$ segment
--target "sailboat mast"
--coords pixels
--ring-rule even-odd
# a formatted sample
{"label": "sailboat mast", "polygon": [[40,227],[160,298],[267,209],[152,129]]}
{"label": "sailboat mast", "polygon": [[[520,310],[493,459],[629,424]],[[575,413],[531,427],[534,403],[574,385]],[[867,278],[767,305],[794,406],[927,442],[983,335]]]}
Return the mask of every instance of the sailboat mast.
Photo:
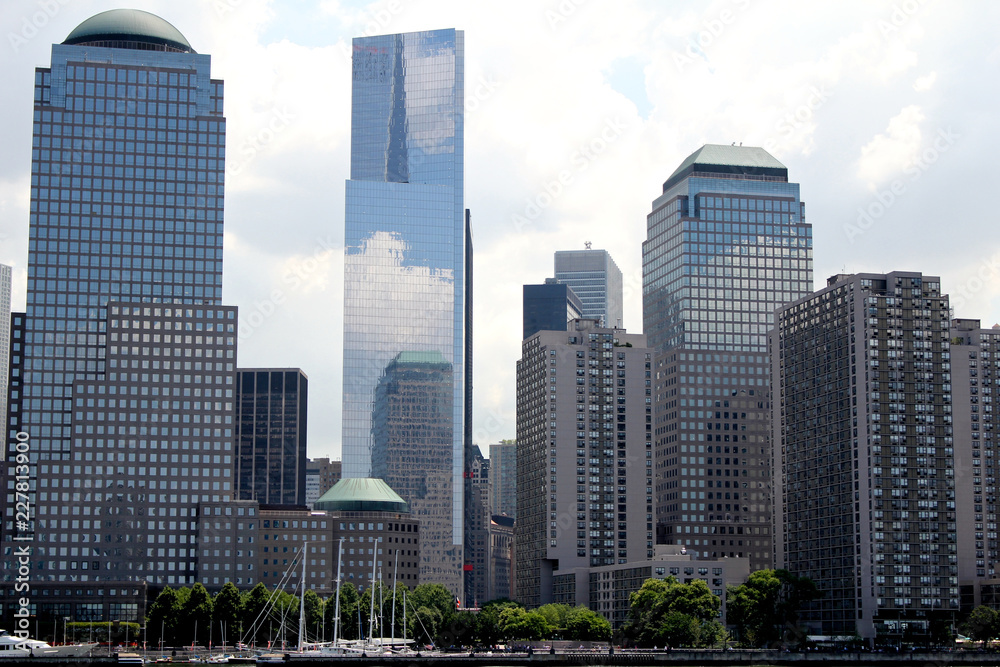
{"label": "sailboat mast", "polygon": [[340,615],[340,594],[341,576],[342,554],[342,546],[343,538],[341,537],[338,541],[338,558],[337,573],[336,590],[335,613],[335,621],[333,641],[333,646],[336,647],[338,639]]}
{"label": "sailboat mast", "polygon": [[393,645],[394,645],[395,635],[395,613],[396,591],[396,587],[397,583],[396,580],[398,568],[398,559],[399,551],[398,547],[395,551],[395,559],[393,577],[392,611],[391,619],[391,636]]}
{"label": "sailboat mast", "polygon": [[375,595],[376,567],[375,553],[376,549],[372,548],[373,556],[373,568],[371,578],[371,596],[370,611],[369,634],[369,642],[372,643],[374,629],[375,607]]}
{"label": "sailboat mast", "polygon": [[300,555],[302,559],[301,591],[300,606],[299,632],[298,651],[301,653],[304,647],[305,633],[305,602],[306,580],[306,555],[307,543],[304,543],[300,551]]}

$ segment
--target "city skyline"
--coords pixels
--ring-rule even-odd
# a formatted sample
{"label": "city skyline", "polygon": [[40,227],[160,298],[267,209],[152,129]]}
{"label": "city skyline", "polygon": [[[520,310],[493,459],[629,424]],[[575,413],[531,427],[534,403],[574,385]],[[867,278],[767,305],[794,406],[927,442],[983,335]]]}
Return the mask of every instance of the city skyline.
{"label": "city skyline", "polygon": [[[947,202],[936,193],[972,187],[989,170],[994,139],[978,110],[990,106],[995,92],[977,82],[993,80],[998,63],[984,31],[997,9],[975,5],[925,6],[907,12],[893,3],[851,4],[834,15],[782,3],[680,3],[666,11],[645,2],[625,3],[611,15],[597,6],[513,7],[526,39],[541,46],[548,64],[538,68],[536,53],[517,54],[504,45],[496,16],[457,5],[327,4],[243,1],[212,3],[128,2],[164,17],[213,59],[213,75],[226,79],[229,117],[227,258],[223,302],[241,307],[241,366],[299,366],[311,377],[314,404],[340,406],[339,344],[322,345],[319,332],[340,329],[343,182],[348,169],[350,38],[455,25],[469,34],[467,114],[469,147],[466,202],[476,213],[477,272],[483,277],[477,296],[480,335],[473,437],[482,445],[514,435],[513,364],[519,353],[520,286],[547,276],[552,250],[583,248],[586,241],[608,250],[625,273],[625,324],[640,322],[639,254],[648,202],[679,160],[706,142],[763,146],[791,170],[807,191],[812,217],[824,223],[816,232],[815,289],[831,274],[915,268],[941,276],[958,317],[980,318],[986,327],[1000,319],[992,260],[998,249],[985,214],[969,197]],[[36,2],[11,2],[0,14],[5,40],[3,81],[12,94],[0,103],[7,154],[0,163],[0,262],[14,265],[14,309],[24,307],[30,105],[25,105],[34,67],[47,63],[48,49],[87,17],[121,4],[94,1],[59,5],[49,17]],[[324,410],[310,425],[310,456],[339,456],[339,410]],[[959,221],[982,240],[973,251],[967,245],[937,220]],[[677,105],[669,92],[681,85],[695,94]],[[752,65],[739,56],[750,49],[756,54]],[[595,44],[580,57],[579,43]],[[959,38],[972,48],[953,49]]]}

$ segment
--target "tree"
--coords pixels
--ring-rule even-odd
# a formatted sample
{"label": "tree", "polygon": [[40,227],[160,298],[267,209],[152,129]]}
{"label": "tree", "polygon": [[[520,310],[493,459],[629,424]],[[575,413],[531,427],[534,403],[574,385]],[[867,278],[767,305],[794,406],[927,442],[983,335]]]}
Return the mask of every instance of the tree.
{"label": "tree", "polygon": [[159,594],[149,610],[147,623],[148,633],[155,645],[161,643],[167,646],[175,645],[175,631],[180,609],[177,599],[177,592],[167,586]]}
{"label": "tree", "polygon": [[744,584],[729,587],[727,593],[727,620],[739,629],[741,644],[756,647],[775,644],[786,638],[790,641],[798,643],[804,635],[798,627],[798,612],[803,603],[819,598],[821,594],[810,579],[798,576],[786,570],[762,570],[752,573]]}
{"label": "tree", "polygon": [[1000,635],[1000,614],[993,609],[985,605],[981,605],[972,610],[962,629],[968,637],[975,641],[979,641],[983,642],[984,648],[986,643]]}
{"label": "tree", "polygon": [[[340,623],[337,632],[338,639],[356,639],[360,637],[357,618],[359,599],[359,594],[353,583],[347,582],[340,585]],[[331,638],[334,627],[336,609],[336,598],[327,601],[325,611],[326,621]]]}
{"label": "tree", "polygon": [[243,641],[252,644],[260,643],[262,638],[266,643],[267,629],[267,616],[270,604],[270,593],[264,584],[260,582],[251,590],[242,595],[242,615]]}
{"label": "tree", "polygon": [[408,594],[407,603],[411,610],[415,609],[419,612],[420,608],[423,607],[436,612],[436,616],[432,615],[426,619],[421,615],[421,620],[435,622],[436,628],[432,631],[428,625],[426,629],[430,632],[434,643],[450,645],[443,642],[451,639],[451,635],[447,638],[441,636],[442,631],[449,629],[456,613],[455,598],[442,584],[419,584]]}
{"label": "tree", "polygon": [[535,612],[544,617],[553,634],[557,636],[565,631],[567,617],[570,609],[569,605],[552,603],[540,606]]}
{"label": "tree", "polygon": [[179,626],[179,634],[186,645],[186,638],[190,636],[192,643],[196,638],[204,645],[208,644],[211,631],[212,613],[213,613],[212,600],[204,586],[200,583],[196,583],[189,591],[181,605],[181,616]]}
{"label": "tree", "polygon": [[499,621],[501,633],[506,639],[538,640],[549,636],[551,629],[544,616],[537,612],[530,612],[518,607],[505,608],[501,613]]}
{"label": "tree", "polygon": [[314,640],[319,641],[320,632],[318,629],[324,618],[323,609],[324,602],[313,590],[307,590],[304,595],[306,634],[307,638],[312,631],[318,633]]}
{"label": "tree", "polygon": [[[717,616],[721,602],[701,579],[682,585],[674,576],[666,579],[648,579],[639,590],[631,595],[627,622],[622,629],[624,636],[643,647],[668,645],[679,646],[697,646],[703,643],[702,625],[711,622]],[[704,637],[714,639],[715,635],[709,631]]]}
{"label": "tree", "polygon": [[610,641],[612,634],[611,624],[604,617],[581,605],[569,610],[566,617],[565,625],[566,639],[577,641]]}
{"label": "tree", "polygon": [[522,608],[521,604],[506,598],[502,598],[485,603],[476,617],[476,634],[480,643],[487,645],[493,645],[501,642],[503,638],[499,625],[500,614],[506,608]]}
{"label": "tree", "polygon": [[240,623],[242,616],[242,598],[239,591],[232,582],[227,582],[223,588],[216,594],[213,600],[213,625],[218,628],[223,635],[222,639],[229,643],[235,643],[240,637]]}

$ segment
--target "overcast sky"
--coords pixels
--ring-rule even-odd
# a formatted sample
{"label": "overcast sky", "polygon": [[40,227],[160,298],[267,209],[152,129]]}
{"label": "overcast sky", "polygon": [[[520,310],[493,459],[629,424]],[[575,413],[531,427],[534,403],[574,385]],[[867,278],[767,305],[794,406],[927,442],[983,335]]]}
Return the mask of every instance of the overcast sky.
{"label": "overcast sky", "polygon": [[466,34],[466,206],[472,210],[475,250],[474,439],[481,447],[515,435],[515,363],[520,354],[521,286],[551,276],[555,249],[607,248],[624,273],[626,329],[641,332],[641,247],[651,203],[676,165],[706,142],[764,147],[788,167],[791,180],[798,182],[813,231],[816,286],[836,272],[911,270],[939,276],[958,316],[1000,323],[1000,234],[996,193],[1000,91],[1000,3],[908,0],[822,3],[755,0],[688,2],[653,0],[509,0],[503,3],[394,0],[373,3],[326,0],[2,0],[0,18],[0,262],[14,265],[14,308],[25,306],[33,69],[50,64],[50,46],[95,12],[129,6],[159,14],[178,28],[198,52],[211,54],[213,78],[225,79],[228,138],[224,302],[241,308],[240,367],[301,367],[310,378],[309,455],[340,457],[344,185],[349,174],[351,37],[452,27]]}

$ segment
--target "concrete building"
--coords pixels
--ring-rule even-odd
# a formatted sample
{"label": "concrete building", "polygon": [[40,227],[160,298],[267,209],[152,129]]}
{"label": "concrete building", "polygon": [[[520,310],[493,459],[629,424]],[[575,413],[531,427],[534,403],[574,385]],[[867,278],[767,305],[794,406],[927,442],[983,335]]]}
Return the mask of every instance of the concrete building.
{"label": "concrete building", "polygon": [[[903,634],[926,635],[935,619],[948,621],[959,610],[958,520],[956,514],[956,450],[948,296],[942,293],[939,278],[914,272],[837,275],[828,280],[827,287],[778,310],[770,340],[772,364],[774,507],[776,565],[812,579],[824,594],[800,614],[813,635],[901,638]],[[970,467],[963,472],[963,485],[982,492]],[[971,433],[961,447],[973,453]],[[961,548],[972,550],[971,540]]]}
{"label": "concrete building", "polygon": [[236,432],[235,478],[238,498],[273,505],[306,505],[308,377],[299,369],[257,369],[237,369]]}
{"label": "concrete building", "polygon": [[505,515],[516,519],[517,444],[513,440],[490,445],[490,475],[491,513],[497,515]]}
{"label": "concrete building", "polygon": [[[958,551],[958,573],[961,598],[961,614],[966,614],[979,604],[996,599],[998,571],[997,505],[997,480],[1000,472],[995,435],[997,424],[993,418],[993,398],[997,396],[1000,377],[1000,327],[982,328],[978,319],[956,319],[951,322],[950,337],[955,473],[955,508]],[[987,589],[985,596],[980,590],[984,585]]]}
{"label": "concrete building", "polygon": [[517,514],[515,550],[516,598],[530,608],[552,601],[553,576],[578,567],[599,567],[653,556],[651,352],[645,345],[645,336],[599,327],[594,320],[573,320],[564,331],[542,331],[525,340],[517,367]]}
{"label": "concrete building", "polygon": [[631,594],[638,591],[646,580],[672,577],[684,584],[700,579],[706,583],[711,591],[721,601],[720,622],[726,624],[726,588],[744,583],[751,572],[748,558],[695,559],[683,545],[656,545],[653,558],[594,568],[580,568],[554,577],[555,602],[572,606],[583,605],[605,617],[615,630],[621,628],[628,619]]}
{"label": "concrete building", "polygon": [[643,245],[643,327],[650,346],[659,353],[655,361],[655,403],[657,542],[682,545],[699,557],[748,557],[753,569],[772,567],[768,381],[769,373],[766,338],[775,308],[812,292],[812,229],[806,221],[797,183],[788,182],[788,169],[762,148],[706,145],[688,157],[667,179],[647,218],[647,239]]}
{"label": "concrete building", "polygon": [[[448,29],[411,33],[360,37],[353,40],[352,78],[351,173],[346,185],[344,312],[343,469],[345,478],[373,477],[373,435],[386,425],[376,411],[375,395],[401,354],[435,355],[448,365],[448,415],[426,427],[437,432],[434,439],[450,449],[447,462],[434,448],[434,456],[444,467],[408,471],[426,477],[428,494],[451,506],[437,506],[432,522],[403,485],[391,484],[411,503],[425,530],[425,572],[461,598],[463,577],[464,478],[467,431],[465,423],[469,408],[467,342],[470,307],[468,270],[470,259],[469,219],[464,204],[464,32]],[[447,469],[447,480],[438,478]]]}
{"label": "concrete building", "polygon": [[524,285],[522,289],[522,340],[541,330],[562,330],[568,321],[583,318],[583,304],[569,285],[559,283],[553,279],[547,279],[545,283],[540,285]]}
{"label": "concrete building", "polygon": [[306,506],[312,508],[316,500],[341,479],[341,461],[327,458],[307,459],[306,486]]}
{"label": "concrete building", "polygon": [[[587,243],[587,250],[557,251],[554,256],[554,278],[557,283],[568,285],[579,299],[582,305],[581,318],[598,320],[605,327],[622,329],[624,325],[623,320],[623,284],[622,273],[610,255],[606,250],[592,250]],[[525,332],[524,339],[530,335]]]}

